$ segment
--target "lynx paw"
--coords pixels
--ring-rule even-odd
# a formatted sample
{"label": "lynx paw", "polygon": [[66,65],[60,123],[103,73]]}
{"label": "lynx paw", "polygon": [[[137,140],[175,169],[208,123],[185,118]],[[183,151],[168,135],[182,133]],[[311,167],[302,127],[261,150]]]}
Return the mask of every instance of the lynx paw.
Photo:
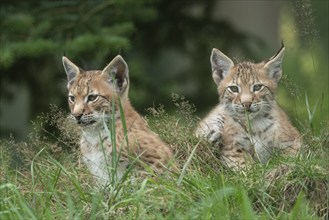
{"label": "lynx paw", "polygon": [[204,138],[210,143],[215,146],[219,146],[221,142],[222,138],[222,136],[221,132],[211,129],[203,130],[205,129],[198,129],[196,132],[196,136],[200,138]]}
{"label": "lynx paw", "polygon": [[213,130],[210,130],[210,131],[206,138],[207,138],[208,142],[215,146],[220,146],[222,140],[222,136],[221,132]]}

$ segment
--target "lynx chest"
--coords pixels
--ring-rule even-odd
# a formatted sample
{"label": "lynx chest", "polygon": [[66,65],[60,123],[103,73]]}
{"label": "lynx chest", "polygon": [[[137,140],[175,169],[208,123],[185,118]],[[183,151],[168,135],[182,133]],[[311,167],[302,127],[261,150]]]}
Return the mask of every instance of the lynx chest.
{"label": "lynx chest", "polygon": [[232,138],[232,144],[238,145],[248,152],[256,159],[263,163],[265,163],[269,158],[275,146],[276,142],[276,131],[279,127],[277,122],[271,118],[261,117],[263,118],[257,118],[253,120],[241,122],[241,121],[238,122],[234,121],[231,125],[236,131]]}
{"label": "lynx chest", "polygon": [[112,147],[108,135],[103,130],[96,130],[90,131],[83,131],[82,134],[80,145],[81,152],[83,161],[87,166],[92,175],[96,176],[96,177],[104,182],[108,181],[109,175],[108,169],[111,164],[111,157]]}

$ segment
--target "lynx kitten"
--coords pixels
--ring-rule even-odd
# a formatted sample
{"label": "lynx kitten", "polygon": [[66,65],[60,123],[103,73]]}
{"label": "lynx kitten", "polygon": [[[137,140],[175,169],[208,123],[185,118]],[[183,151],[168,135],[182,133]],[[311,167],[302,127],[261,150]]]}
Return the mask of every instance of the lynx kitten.
{"label": "lynx kitten", "polygon": [[[71,113],[71,117],[80,127],[82,132],[81,136],[80,145],[83,160],[98,182],[102,184],[108,183],[113,166],[112,155],[114,151],[112,144],[114,138],[116,142],[115,150],[117,155],[121,154],[117,169],[117,174],[119,178],[121,177],[130,163],[132,156],[134,158],[138,157],[142,163],[150,165],[155,171],[159,171],[163,169],[173,157],[170,147],[161,140],[158,135],[149,130],[144,120],[134,109],[131,105],[128,98],[129,83],[128,66],[122,57],[118,55],[101,71],[85,71],[81,69],[64,56],[62,60],[68,79],[68,100]],[[124,132],[124,125],[120,111],[120,105],[122,105],[127,132]],[[110,128],[112,123],[115,123],[115,133]]]}
{"label": "lynx kitten", "polygon": [[246,167],[248,159],[258,160],[263,163],[267,162],[273,152],[277,150],[280,150],[289,155],[295,155],[298,151],[300,147],[300,135],[296,128],[290,123],[288,117],[278,105],[274,95],[276,91],[278,83],[282,74],[281,65],[285,49],[283,45],[279,52],[268,60],[257,64],[249,62],[245,62],[234,64],[231,59],[226,56],[217,49],[213,49],[210,60],[212,67],[212,75],[215,82],[217,84],[220,101],[218,105],[200,122],[195,134],[200,137],[204,137],[212,144],[221,148],[221,160],[224,165],[235,170]]}

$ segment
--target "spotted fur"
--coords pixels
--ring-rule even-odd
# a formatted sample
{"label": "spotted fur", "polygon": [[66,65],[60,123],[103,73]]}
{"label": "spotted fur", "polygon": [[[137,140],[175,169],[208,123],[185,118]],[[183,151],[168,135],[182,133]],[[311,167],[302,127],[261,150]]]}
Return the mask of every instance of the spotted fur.
{"label": "spotted fur", "polygon": [[[63,63],[68,79],[68,100],[71,113],[70,118],[78,124],[82,130],[80,145],[83,160],[98,182],[105,185],[109,181],[111,176],[113,147],[111,143],[111,135],[115,136],[116,144],[116,152],[121,154],[117,171],[118,176],[121,177],[132,160],[138,158],[143,163],[148,165],[156,171],[160,171],[164,169],[173,158],[173,154],[169,146],[160,139],[158,135],[149,130],[145,121],[134,109],[131,105],[128,98],[129,83],[128,66],[121,56],[117,56],[101,71],[84,71],[78,67],[65,57],[63,57]],[[127,132],[125,132],[120,112],[120,102],[122,106]],[[114,118],[115,132],[110,128]]]}
{"label": "spotted fur", "polygon": [[249,62],[245,62],[234,64],[231,59],[226,56],[217,49],[213,49],[211,57],[212,71],[213,78],[217,86],[220,99],[219,103],[199,124],[196,130],[196,135],[200,137],[204,137],[213,145],[221,148],[221,161],[227,166],[234,169],[244,168],[251,161],[255,160],[264,163],[268,161],[274,151],[279,150],[284,152],[289,155],[296,155],[300,147],[301,143],[300,133],[290,122],[287,116],[279,106],[275,98],[276,89],[282,73],[281,66],[283,56],[285,48],[283,46],[277,54],[268,60],[257,64]]}

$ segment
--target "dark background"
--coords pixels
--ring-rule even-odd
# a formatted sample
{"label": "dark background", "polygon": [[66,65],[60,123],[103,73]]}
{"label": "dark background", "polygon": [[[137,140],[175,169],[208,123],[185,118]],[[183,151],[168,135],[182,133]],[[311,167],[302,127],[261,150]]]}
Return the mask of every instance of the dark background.
{"label": "dark background", "polygon": [[163,104],[169,112],[173,109],[171,94],[176,93],[184,96],[197,107],[197,115],[202,116],[217,103],[216,88],[211,76],[209,57],[214,46],[236,61],[249,60],[258,62],[275,54],[283,40],[287,49],[283,65],[284,74],[278,96],[279,102],[299,128],[307,130],[311,121],[314,132],[319,132],[324,124],[328,124],[328,0],[311,1],[307,0],[291,1],[233,1],[211,0],[134,0],[86,1],[21,1],[9,0],[0,2],[0,38],[1,42],[0,65],[1,82],[0,95],[0,138],[8,138],[11,133],[16,139],[25,139],[31,128],[31,121],[44,112],[48,112],[51,103],[68,110],[67,105],[66,76],[61,63],[63,54],[83,69],[103,69],[117,54],[121,54],[129,65],[131,82],[130,97],[133,105],[142,114],[146,114],[146,108]]}

